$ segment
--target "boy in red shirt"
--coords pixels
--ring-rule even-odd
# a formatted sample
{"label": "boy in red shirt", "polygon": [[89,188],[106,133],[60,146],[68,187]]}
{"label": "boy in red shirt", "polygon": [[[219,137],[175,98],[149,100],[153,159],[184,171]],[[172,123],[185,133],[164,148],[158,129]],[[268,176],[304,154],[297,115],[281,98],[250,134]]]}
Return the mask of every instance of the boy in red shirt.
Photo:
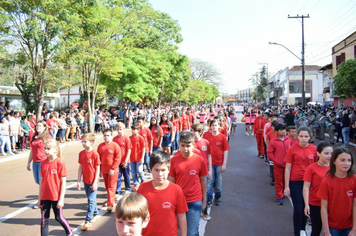
{"label": "boy in red shirt", "polygon": [[181,118],[182,130],[189,130],[190,128],[189,116],[187,115],[186,114],[186,108],[183,108],[182,115],[179,117]]}
{"label": "boy in red shirt", "polygon": [[206,178],[207,172],[204,160],[202,157],[193,153],[194,143],[194,134],[188,131],[182,131],[180,138],[180,149],[181,153],[175,156],[171,160],[171,167],[169,173],[169,180],[174,183],[177,183],[182,189],[185,196],[189,211],[186,213],[187,223],[187,231],[188,235],[198,235],[198,229],[200,216],[202,211],[206,206]]}
{"label": "boy in red shirt", "polygon": [[140,116],[138,116],[137,119],[137,123],[140,127],[139,134],[140,135],[144,138],[145,144],[145,149],[144,164],[146,167],[149,174],[150,172],[150,166],[149,164],[150,156],[152,153],[153,143],[153,139],[151,131],[146,127],[144,127],[144,117]]}
{"label": "boy in red shirt", "polygon": [[222,173],[226,170],[226,166],[228,157],[228,151],[230,148],[228,142],[226,138],[223,134],[219,133],[219,125],[217,120],[213,119],[210,124],[211,129],[211,133],[206,132],[205,138],[209,141],[211,149],[212,163],[212,176],[209,180],[208,184],[207,197],[207,205],[208,207],[212,206],[213,190],[214,185],[215,187],[215,204],[219,206],[221,203],[222,179]]}
{"label": "boy in red shirt", "polygon": [[[208,179],[210,179],[212,175],[212,163],[210,145],[209,141],[203,138],[202,137],[203,132],[204,128],[203,124],[193,124],[192,127],[191,127],[195,137],[195,144],[194,148],[198,149],[201,153],[201,155],[204,159],[205,164],[208,172],[207,181],[208,183]],[[202,214],[204,220],[210,220],[210,217],[207,211],[207,207],[203,210]]]}
{"label": "boy in red shirt", "polygon": [[276,197],[278,205],[283,205],[283,200],[284,194],[283,196],[284,184],[284,177],[285,165],[284,158],[288,150],[292,143],[292,141],[286,134],[285,126],[281,124],[277,124],[275,127],[275,131],[277,132],[277,136],[272,139],[269,144],[268,149],[268,157],[273,164],[273,170],[275,185]]}
{"label": "boy in red shirt", "polygon": [[145,151],[145,145],[143,137],[139,135],[139,131],[140,127],[138,124],[134,124],[131,126],[132,132],[132,136],[130,136],[130,139],[132,146],[130,157],[131,172],[134,186],[131,191],[137,191],[139,185],[139,181],[138,178],[140,178],[143,183],[145,179],[143,172],[143,166]]}
{"label": "boy in red shirt", "polygon": [[[153,180],[149,182],[142,183],[137,192],[143,195],[148,201],[150,217],[150,222],[144,230],[142,235],[178,235],[178,228],[177,219],[178,217],[179,226],[181,235],[187,235],[187,226],[186,213],[188,210],[184,194],[180,186],[171,182],[167,179],[170,165],[170,158],[167,153],[160,151],[155,151],[150,158],[150,164]],[[163,225],[162,222],[166,222]]]}
{"label": "boy in red shirt", "polygon": [[260,111],[258,112],[258,116],[255,120],[253,131],[255,139],[256,138],[258,153],[258,157],[264,158],[265,153],[263,140],[263,136],[264,126],[266,122],[266,120],[264,119],[262,111]]}
{"label": "boy in red shirt", "polygon": [[195,119],[194,113],[192,114],[191,108],[188,108],[187,111],[187,115],[189,118],[189,123],[191,127],[194,123]]}
{"label": "boy in red shirt", "polygon": [[298,143],[298,139],[296,137],[296,127],[294,126],[288,126],[286,129],[287,134],[288,136],[292,141],[292,145],[296,144]]}
{"label": "boy in red shirt", "polygon": [[82,139],[82,143],[84,150],[79,153],[79,157],[78,162],[79,163],[77,185],[77,189],[81,190],[80,182],[83,176],[84,187],[88,202],[88,209],[86,219],[84,224],[81,228],[81,230],[85,230],[89,229],[92,225],[92,221],[95,216],[99,214],[97,207],[96,198],[98,186],[98,182],[100,170],[100,161],[99,154],[94,150],[92,146],[95,140],[95,134],[91,133],[88,133],[83,135]]}
{"label": "boy in red shirt", "polygon": [[110,212],[112,211],[115,201],[115,195],[116,187],[118,176],[118,167],[120,162],[121,154],[119,145],[112,141],[113,137],[112,136],[112,131],[109,129],[105,129],[103,135],[104,142],[98,146],[97,151],[100,155],[101,169],[101,174],[104,180],[105,185],[107,192],[107,211]]}
{"label": "boy in red shirt", "polygon": [[121,155],[121,159],[119,167],[119,173],[117,182],[116,193],[119,194],[121,190],[122,181],[121,180],[123,174],[125,186],[125,191],[126,193],[131,191],[130,178],[130,157],[132,145],[130,139],[124,134],[125,126],[123,123],[119,122],[116,126],[116,127],[118,134],[115,138],[114,136],[113,142],[117,143],[120,147]]}

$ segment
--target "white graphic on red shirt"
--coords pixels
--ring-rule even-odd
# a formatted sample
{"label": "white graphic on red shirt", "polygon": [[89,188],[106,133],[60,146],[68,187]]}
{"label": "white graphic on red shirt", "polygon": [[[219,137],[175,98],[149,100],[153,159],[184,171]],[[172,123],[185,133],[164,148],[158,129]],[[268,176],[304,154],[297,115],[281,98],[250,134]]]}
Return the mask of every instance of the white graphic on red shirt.
{"label": "white graphic on red shirt", "polygon": [[88,163],[92,163],[92,159],[88,159],[87,161]]}
{"label": "white graphic on red shirt", "polygon": [[312,155],[307,156],[310,158],[308,159],[314,159],[314,156]]}
{"label": "white graphic on red shirt", "polygon": [[170,209],[171,207],[171,203],[167,202],[164,202],[162,205],[163,209]]}
{"label": "white graphic on red shirt", "polygon": [[125,146],[125,143],[123,142],[121,142],[121,146]]}
{"label": "white graphic on red shirt", "polygon": [[353,196],[353,190],[349,190],[347,193],[347,196]]}
{"label": "white graphic on red shirt", "polygon": [[56,169],[52,169],[51,172],[51,174],[57,174],[57,170]]}
{"label": "white graphic on red shirt", "polygon": [[218,147],[221,143],[220,142],[216,142],[216,144]]}
{"label": "white graphic on red shirt", "polygon": [[202,151],[207,151],[207,146],[202,146]]}
{"label": "white graphic on red shirt", "polygon": [[190,170],[190,175],[196,175],[197,174],[196,170]]}
{"label": "white graphic on red shirt", "polygon": [[114,153],[114,151],[110,149],[109,148],[108,153]]}

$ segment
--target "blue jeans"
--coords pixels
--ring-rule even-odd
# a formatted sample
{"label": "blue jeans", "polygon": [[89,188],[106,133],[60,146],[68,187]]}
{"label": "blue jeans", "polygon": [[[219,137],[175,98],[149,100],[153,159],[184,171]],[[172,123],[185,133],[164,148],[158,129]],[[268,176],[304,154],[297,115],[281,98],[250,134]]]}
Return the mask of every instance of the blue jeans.
{"label": "blue jeans", "polygon": [[202,200],[199,201],[187,203],[187,205],[189,210],[190,211],[186,212],[187,226],[187,236],[199,236],[198,229],[200,217],[202,210]]}
{"label": "blue jeans", "polygon": [[304,214],[304,210],[303,189],[303,181],[290,181],[290,193],[294,207],[293,210],[293,215],[294,235],[296,236],[300,236],[300,230],[305,230],[306,222],[307,218]]}
{"label": "blue jeans", "polygon": [[343,127],[342,130],[342,134],[344,139],[344,143],[345,147],[348,147],[349,146],[350,136],[350,128],[348,127]]}
{"label": "blue jeans", "polygon": [[123,168],[122,164],[120,164],[119,167],[119,172],[116,191],[118,194],[121,190],[121,183],[122,183],[121,179],[122,175],[124,176],[125,190],[131,191],[130,178],[130,164],[127,164],[126,168]]}
{"label": "blue jeans", "polygon": [[151,172],[149,164],[150,164],[150,157],[149,152],[146,152],[144,158],[144,166],[146,166],[147,171],[150,172]]}
{"label": "blue jeans", "polygon": [[207,201],[212,201],[213,197],[213,187],[215,187],[215,198],[217,198],[221,197],[222,183],[222,177],[221,166],[212,166],[212,176],[210,180],[208,181],[207,196]]}
{"label": "blue jeans", "polygon": [[352,228],[344,229],[337,229],[329,227],[330,232],[332,236],[348,236],[349,232],[353,229]]}
{"label": "blue jeans", "polygon": [[54,137],[55,133],[55,130],[51,130],[50,132],[49,130],[49,133],[52,137],[54,139],[57,137]]}
{"label": "blue jeans", "polygon": [[163,150],[158,148],[159,147],[154,147],[153,145],[152,152],[159,150],[159,151]]}
{"label": "blue jeans", "polygon": [[173,151],[178,151],[179,149],[179,131],[176,131],[175,136],[175,140],[173,142]]}
{"label": "blue jeans", "polygon": [[41,171],[41,162],[33,162],[32,165],[33,173],[35,181],[38,184],[40,184],[41,178],[40,169]]}
{"label": "blue jeans", "polygon": [[130,163],[131,167],[131,171],[133,182],[133,184],[137,186],[139,185],[139,181],[138,178],[140,178],[141,182],[144,182],[145,179],[143,173],[143,166],[141,162],[132,162]]}
{"label": "blue jeans", "polygon": [[0,144],[1,154],[4,155],[5,155],[4,148],[6,144],[6,148],[9,153],[11,153],[10,141],[9,136],[4,136],[0,135],[0,139],[1,145]]}
{"label": "blue jeans", "polygon": [[88,207],[86,219],[85,221],[87,222],[91,222],[93,218],[93,215],[95,215],[99,214],[97,207],[96,199],[97,191],[98,190],[92,191],[91,187],[93,186],[85,183],[84,184],[85,192],[87,197],[88,203]]}

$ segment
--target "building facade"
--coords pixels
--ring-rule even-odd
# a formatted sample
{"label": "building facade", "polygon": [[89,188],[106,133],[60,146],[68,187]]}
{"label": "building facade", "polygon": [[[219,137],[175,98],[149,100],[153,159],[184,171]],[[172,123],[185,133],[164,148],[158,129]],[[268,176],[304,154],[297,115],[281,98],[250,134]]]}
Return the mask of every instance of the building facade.
{"label": "building facade", "polygon": [[[337,74],[337,70],[339,65],[343,62],[347,60],[354,59],[356,58],[356,31],[337,44],[332,48],[332,73],[333,77]],[[356,98],[351,98],[341,99],[338,95],[334,94],[333,95],[334,103],[336,107],[339,107],[343,105],[346,106],[356,106]]]}

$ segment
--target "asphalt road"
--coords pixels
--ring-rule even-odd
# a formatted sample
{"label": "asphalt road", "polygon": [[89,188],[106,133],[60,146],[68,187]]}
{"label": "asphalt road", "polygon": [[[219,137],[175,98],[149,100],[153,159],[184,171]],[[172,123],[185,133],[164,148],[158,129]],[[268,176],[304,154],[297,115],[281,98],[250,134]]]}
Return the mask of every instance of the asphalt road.
{"label": "asphalt road", "polygon": [[[207,222],[201,220],[200,235],[212,236],[249,235],[284,236],[293,234],[292,215],[292,206],[286,197],[283,206],[276,205],[274,187],[270,186],[269,170],[267,164],[257,156],[256,142],[253,136],[245,136],[244,124],[238,124],[235,136],[230,137],[230,147],[227,171],[223,174],[222,205],[218,206],[213,205],[211,209],[211,220]],[[0,157],[0,235],[40,235],[40,211],[30,208],[37,199],[38,193],[38,187],[35,183],[31,172],[26,171],[27,157],[10,160]],[[114,213],[107,213],[103,205],[106,200],[106,193],[102,179],[99,185],[97,200],[102,216],[94,222],[91,229],[83,233],[77,229],[85,219],[87,204],[84,190],[78,191],[75,186],[78,166],[77,162],[78,154],[82,149],[80,142],[75,142],[62,149],[68,172],[67,181],[68,189],[65,196],[65,202],[63,213],[76,234],[85,235],[116,235]],[[65,235],[59,223],[54,220],[53,213],[51,213],[50,230],[50,235]],[[98,138],[95,143],[95,149],[102,139]],[[352,153],[356,156],[355,150],[351,147]],[[29,154],[21,154],[25,157]]]}

